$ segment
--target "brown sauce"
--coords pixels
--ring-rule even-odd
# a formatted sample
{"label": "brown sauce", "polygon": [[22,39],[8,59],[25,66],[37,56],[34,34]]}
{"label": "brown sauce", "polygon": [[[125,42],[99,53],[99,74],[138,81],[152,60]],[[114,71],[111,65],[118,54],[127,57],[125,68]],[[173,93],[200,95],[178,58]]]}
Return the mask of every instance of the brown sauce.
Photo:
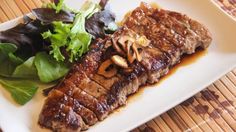
{"label": "brown sauce", "polygon": [[[207,54],[207,50],[197,49],[195,53],[191,55],[184,55],[181,60],[180,63],[175,65],[174,67],[170,68],[170,70],[167,75],[163,76],[160,80],[160,81],[155,84],[151,85],[152,86],[156,86],[160,84],[170,77],[172,75],[181,67],[187,66],[196,62],[197,62],[197,60]],[[142,96],[144,89],[145,91],[146,86],[142,86],[144,87],[139,88],[138,92],[137,92],[134,94],[128,97],[128,103],[134,101],[138,100],[140,96]]]}
{"label": "brown sauce", "polygon": [[167,75],[163,76],[157,84],[159,84],[166,80],[166,79],[172,75],[181,67],[187,66],[196,62],[197,62],[198,59],[207,54],[207,50],[197,49],[195,53],[190,55],[184,55],[181,60],[180,63],[176,64],[174,67],[170,68],[170,70]]}

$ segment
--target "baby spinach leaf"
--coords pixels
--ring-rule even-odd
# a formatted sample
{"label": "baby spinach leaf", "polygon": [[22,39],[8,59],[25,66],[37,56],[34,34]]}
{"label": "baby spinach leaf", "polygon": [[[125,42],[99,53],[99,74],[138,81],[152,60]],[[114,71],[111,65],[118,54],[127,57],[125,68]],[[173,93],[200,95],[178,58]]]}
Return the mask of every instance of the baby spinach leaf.
{"label": "baby spinach leaf", "polygon": [[12,74],[17,66],[16,64],[15,64],[11,61],[7,59],[6,60],[5,59],[3,63],[0,63],[0,76],[7,77],[11,77]]}
{"label": "baby spinach leaf", "polygon": [[29,81],[15,80],[6,80],[0,79],[0,83],[4,86],[4,88],[10,92],[12,97],[13,97],[13,98],[18,104],[23,105],[25,104],[32,99],[32,98],[35,94],[38,88],[34,83]]}
{"label": "baby spinach leaf", "polygon": [[12,76],[14,77],[21,78],[35,79],[38,78],[36,67],[35,68],[34,61],[35,57],[31,57],[22,64],[16,67],[16,69],[14,71]]}
{"label": "baby spinach leaf", "polygon": [[13,44],[9,43],[0,43],[0,54],[3,55],[9,55],[7,54],[12,53],[16,51],[17,50],[17,46]]}
{"label": "baby spinach leaf", "polygon": [[17,57],[13,54],[17,49],[16,45],[9,43],[0,43],[0,76],[9,77],[11,76],[13,72],[17,65],[21,64],[23,61],[19,58]]}
{"label": "baby spinach leaf", "polygon": [[45,82],[43,83],[48,83],[56,80],[63,77],[64,76],[68,73],[69,69],[69,68],[65,63],[56,61],[53,57],[44,52],[40,52],[36,54],[34,62],[37,70],[40,81]]}
{"label": "baby spinach leaf", "polygon": [[12,52],[8,54],[9,60],[13,62],[14,64],[18,65],[24,62],[21,58],[17,56],[13,53]]}

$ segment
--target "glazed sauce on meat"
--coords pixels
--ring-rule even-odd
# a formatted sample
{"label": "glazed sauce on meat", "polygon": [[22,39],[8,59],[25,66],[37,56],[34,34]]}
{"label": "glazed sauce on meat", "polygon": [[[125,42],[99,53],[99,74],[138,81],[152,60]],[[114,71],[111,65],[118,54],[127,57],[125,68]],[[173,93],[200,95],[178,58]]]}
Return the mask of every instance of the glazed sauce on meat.
{"label": "glazed sauce on meat", "polygon": [[[119,22],[117,22],[117,24],[118,26],[122,26],[127,18],[131,15],[132,11],[128,11],[124,16],[122,20]],[[157,3],[153,2],[151,3],[150,4],[152,8],[161,8]]]}
{"label": "glazed sauce on meat", "polygon": [[[170,69],[167,75],[163,76],[160,80],[160,81],[155,84],[151,85],[152,86],[157,86],[157,89],[159,84],[160,84],[170,77],[181,67],[187,66],[194,63],[198,61],[198,59],[206,55],[207,53],[207,48],[206,50],[198,49],[197,49],[195,53],[190,55],[184,55],[181,60],[180,63],[176,64],[174,67],[170,68]],[[129,96],[127,102],[128,100],[128,103],[138,100],[139,97],[142,96],[143,92],[144,91],[146,87],[144,86],[142,87],[140,87],[138,91],[134,94]]]}

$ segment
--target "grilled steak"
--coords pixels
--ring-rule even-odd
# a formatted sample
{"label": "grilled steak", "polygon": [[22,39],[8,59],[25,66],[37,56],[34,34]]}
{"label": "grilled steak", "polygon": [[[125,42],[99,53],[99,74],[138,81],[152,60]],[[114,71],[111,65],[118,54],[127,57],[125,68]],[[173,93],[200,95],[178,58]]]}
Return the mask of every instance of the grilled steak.
{"label": "grilled steak", "polygon": [[191,19],[185,15],[178,13],[161,9],[155,9],[144,3],[137,7],[125,21],[123,27],[110,36],[102,40],[98,40],[90,45],[90,51],[77,63],[73,67],[70,72],[59,86],[50,92],[46,100],[39,119],[39,124],[54,131],[79,131],[88,129],[88,126],[94,125],[98,121],[104,120],[112,111],[122,105],[126,104],[126,100],[129,95],[135,93],[141,85],[156,83],[164,75],[168,73],[170,67],[179,62],[182,54],[193,54],[198,47],[207,48],[211,42],[212,38],[208,30],[201,24]]}

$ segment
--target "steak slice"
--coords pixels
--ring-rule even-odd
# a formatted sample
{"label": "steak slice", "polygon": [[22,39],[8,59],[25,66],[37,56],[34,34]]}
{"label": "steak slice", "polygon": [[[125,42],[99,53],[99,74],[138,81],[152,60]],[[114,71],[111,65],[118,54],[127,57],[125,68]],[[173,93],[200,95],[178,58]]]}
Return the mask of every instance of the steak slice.
{"label": "steak slice", "polygon": [[[191,19],[185,15],[178,13],[161,9],[155,9],[144,3],[141,3],[140,7],[137,7],[126,20],[123,27],[116,31],[113,35],[109,36],[103,40],[99,40],[91,44],[89,52],[78,62],[73,66],[71,70],[62,82],[51,92],[46,100],[39,119],[39,124],[54,131],[79,131],[87,129],[89,126],[93,125],[99,120],[103,120],[115,109],[122,105],[126,105],[127,97],[131,94],[137,92],[139,87],[148,84],[156,83],[161,77],[168,73],[170,67],[179,62],[183,54],[193,54],[198,47],[207,48],[212,40],[211,35],[207,29],[201,24]],[[131,41],[132,46],[137,43],[140,38],[146,38],[145,42],[150,42],[145,47],[139,46],[136,51],[132,50],[132,54],[136,56],[135,60],[131,62],[126,54],[127,50],[131,50],[128,47]],[[100,67],[108,60],[112,60],[112,66],[104,70],[115,69],[116,73],[110,77],[103,75],[99,72]],[[128,67],[122,67],[116,64],[111,58],[113,55],[117,55],[126,60]],[[129,38],[128,41],[120,42],[121,38]],[[140,54],[141,59],[136,58]]]}
{"label": "steak slice", "polygon": [[108,99],[108,104],[111,106],[112,110],[117,108],[119,106],[126,104],[127,96],[136,92],[137,92],[138,88],[143,85],[146,84],[148,77],[148,76],[145,69],[141,64],[137,63],[134,63],[136,64],[130,66],[133,70],[133,71],[126,73],[125,71],[121,71],[121,75],[122,73],[124,77],[120,80],[113,84],[113,86],[112,86],[107,101]]}
{"label": "steak slice", "polygon": [[49,96],[45,102],[46,102],[44,106],[43,111],[40,113],[45,116],[40,116],[39,120],[39,124],[47,128],[51,129],[55,131],[73,131],[71,132],[76,131],[85,130],[88,128],[83,121],[81,117],[75,112],[74,111],[71,106],[68,105],[70,98],[60,91],[54,90],[50,92]]}
{"label": "steak slice", "polygon": [[114,83],[120,80],[121,79],[117,76],[111,77],[112,78],[107,78],[98,74],[94,74],[96,75],[93,75],[90,77],[91,79],[99,84],[108,90],[110,90],[110,89]]}
{"label": "steak slice", "polygon": [[63,93],[72,99],[74,103],[71,103],[70,107],[71,105],[73,109],[73,110],[80,115],[86,124],[91,125],[95,124],[98,120],[96,114],[94,112],[87,108],[81,104],[85,102],[83,100],[79,102],[78,99],[74,98],[73,97],[74,93],[78,91],[78,88],[74,86],[74,84],[66,82],[65,81],[62,85],[61,83],[61,87],[57,89],[59,91]]}
{"label": "steak slice", "polygon": [[129,29],[131,29],[140,35],[144,35],[153,42],[151,42],[153,46],[166,53],[169,57],[172,65],[176,64],[179,60],[180,54],[180,48],[184,46],[181,42],[183,41],[178,41],[184,39],[180,36],[175,34],[172,34],[172,29],[167,28],[151,17],[155,10],[147,5],[143,3],[139,6],[141,7],[136,8],[126,20],[124,23]]}
{"label": "steak slice", "polygon": [[98,67],[101,60],[102,51],[105,50],[103,45],[99,42],[96,43],[91,45],[91,49],[86,56],[82,59],[80,63],[76,64],[75,65],[70,72],[74,74],[72,74],[68,75],[64,81],[65,85],[69,85],[73,87],[75,89],[76,87],[76,92],[74,92],[72,96],[78,100],[84,106],[94,112],[99,120],[103,120],[106,115],[108,114],[109,110],[109,106],[103,102],[99,101],[100,96],[107,94],[107,90],[100,85],[93,81],[88,78],[88,76],[92,75],[97,72],[96,71]]}
{"label": "steak slice", "polygon": [[201,46],[203,48],[207,48],[210,44],[212,40],[211,34],[207,28],[205,26],[198,22],[190,18],[186,15],[171,11],[166,11],[169,15],[177,20],[181,23],[182,23],[191,30],[195,33],[200,37],[200,42],[199,46]]}

